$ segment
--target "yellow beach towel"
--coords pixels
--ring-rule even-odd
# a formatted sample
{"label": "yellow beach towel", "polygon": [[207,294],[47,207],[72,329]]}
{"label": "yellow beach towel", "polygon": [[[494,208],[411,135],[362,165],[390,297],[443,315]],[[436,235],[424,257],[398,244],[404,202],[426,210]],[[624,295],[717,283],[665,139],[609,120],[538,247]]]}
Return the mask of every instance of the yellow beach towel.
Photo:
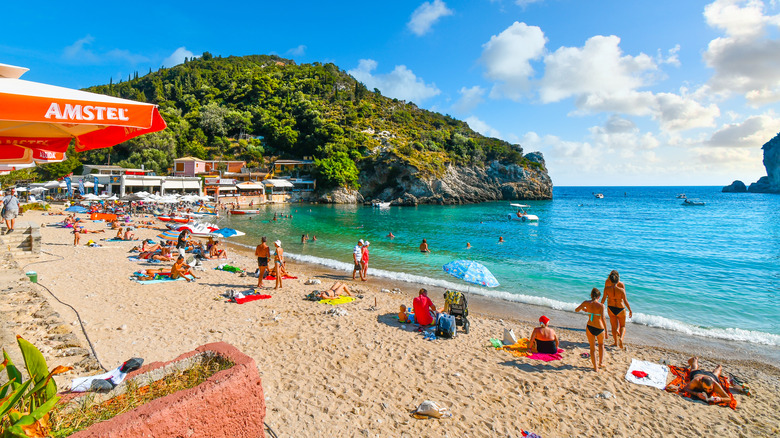
{"label": "yellow beach towel", "polygon": [[525,357],[530,355],[529,350],[528,352],[530,346],[528,338],[523,338],[518,340],[516,344],[500,347],[499,349],[510,352],[513,356],[520,357]]}
{"label": "yellow beach towel", "polygon": [[340,297],[333,299],[324,299],[319,301],[319,303],[333,305],[338,305],[351,302],[355,300],[355,298],[354,297],[344,296],[340,296]]}

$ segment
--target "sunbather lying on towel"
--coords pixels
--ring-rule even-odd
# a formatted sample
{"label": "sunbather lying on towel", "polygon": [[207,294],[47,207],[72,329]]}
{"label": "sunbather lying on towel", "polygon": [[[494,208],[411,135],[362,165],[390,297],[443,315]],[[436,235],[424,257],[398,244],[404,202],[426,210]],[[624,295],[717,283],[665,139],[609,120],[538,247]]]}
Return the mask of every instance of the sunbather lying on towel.
{"label": "sunbather lying on towel", "polygon": [[154,280],[157,275],[171,275],[171,269],[147,269],[139,271],[141,275],[136,277],[139,280],[145,281],[150,280]]}
{"label": "sunbather lying on towel", "polygon": [[321,299],[334,299],[340,296],[353,296],[345,284],[340,282],[337,282],[332,285],[330,289],[317,293],[316,296]]}
{"label": "sunbather lying on towel", "polygon": [[[719,403],[724,399],[730,399],[729,394],[721,385],[719,380],[722,370],[722,366],[718,365],[712,372],[699,370],[698,357],[693,357],[688,360],[690,368],[690,381],[682,390],[687,392],[698,398],[709,403]],[[679,388],[674,385],[670,385],[666,388],[676,392]]]}

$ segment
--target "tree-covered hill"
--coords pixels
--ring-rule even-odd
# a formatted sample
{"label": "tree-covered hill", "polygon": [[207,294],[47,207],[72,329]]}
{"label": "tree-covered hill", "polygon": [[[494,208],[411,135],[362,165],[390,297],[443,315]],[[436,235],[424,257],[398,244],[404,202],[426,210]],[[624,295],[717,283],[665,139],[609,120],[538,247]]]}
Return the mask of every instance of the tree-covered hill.
{"label": "tree-covered hill", "polygon": [[416,167],[423,174],[440,175],[448,163],[478,167],[495,160],[527,166],[542,166],[523,157],[522,148],[497,139],[485,137],[470,129],[466,123],[448,116],[418,108],[415,104],[385,97],[376,89],[372,91],[333,64],[300,64],[275,56],[260,55],[220,58],[204,53],[202,57],[189,60],[172,68],[165,68],[126,80],[88,88],[93,92],[157,104],[169,127],[165,131],[139,137],[107,150],[92,151],[80,154],[52,171],[63,171],[79,163],[103,163],[110,162],[130,166],[144,166],[164,174],[175,158],[185,156],[213,159],[244,160],[251,166],[265,167],[272,157],[295,158],[314,155],[320,184],[326,186],[356,186],[360,162],[379,153],[393,154],[403,161]]}

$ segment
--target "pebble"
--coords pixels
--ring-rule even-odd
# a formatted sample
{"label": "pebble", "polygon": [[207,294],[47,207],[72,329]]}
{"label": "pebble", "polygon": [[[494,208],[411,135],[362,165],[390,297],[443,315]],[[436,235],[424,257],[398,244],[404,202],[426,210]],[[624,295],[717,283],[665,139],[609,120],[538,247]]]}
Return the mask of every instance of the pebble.
{"label": "pebble", "polygon": [[611,392],[607,391],[603,391],[605,392],[600,393],[595,396],[595,398],[599,398],[608,399],[614,397],[614,396]]}
{"label": "pebble", "polygon": [[123,331],[127,330],[127,326],[128,325],[124,324],[122,325],[117,329]]}

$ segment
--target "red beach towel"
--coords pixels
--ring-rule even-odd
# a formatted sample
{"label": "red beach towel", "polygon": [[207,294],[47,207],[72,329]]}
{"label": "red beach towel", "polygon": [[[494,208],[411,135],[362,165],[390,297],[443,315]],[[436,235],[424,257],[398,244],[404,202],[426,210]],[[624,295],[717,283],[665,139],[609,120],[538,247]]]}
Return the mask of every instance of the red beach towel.
{"label": "red beach towel", "polygon": [[562,354],[564,350],[559,348],[558,353],[554,354],[542,353],[534,353],[527,356],[528,359],[539,360],[547,362],[559,360],[562,360]]}
{"label": "red beach towel", "polygon": [[244,304],[244,303],[262,299],[268,299],[272,297],[271,295],[248,295],[243,298],[235,298],[234,301],[238,304]]}
{"label": "red beach towel", "polygon": [[[276,280],[276,277],[271,275],[266,275],[264,278],[264,280],[272,280],[272,281]],[[285,275],[281,278],[286,279],[297,279],[298,277],[286,275]]]}

